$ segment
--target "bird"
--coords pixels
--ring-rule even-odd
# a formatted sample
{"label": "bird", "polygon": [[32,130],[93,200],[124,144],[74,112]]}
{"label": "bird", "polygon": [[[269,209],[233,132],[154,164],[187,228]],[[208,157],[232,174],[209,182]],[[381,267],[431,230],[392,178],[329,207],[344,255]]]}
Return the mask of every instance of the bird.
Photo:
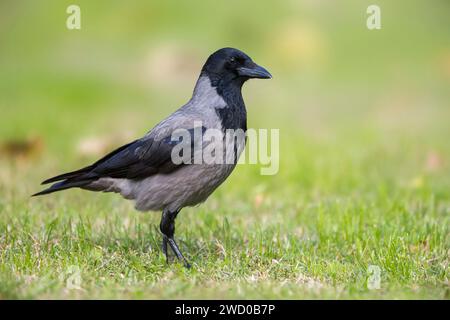
{"label": "bird", "polygon": [[[42,182],[43,185],[53,183],[50,187],[31,196],[39,196],[73,188],[80,188],[84,190],[119,193],[123,198],[134,201],[136,210],[141,211],[162,211],[159,228],[162,234],[162,250],[169,263],[169,246],[177,259],[190,269],[190,264],[181,251],[175,239],[175,218],[184,207],[191,207],[202,203],[227,179],[237,164],[237,160],[245,147],[245,138],[233,146],[235,153],[231,162],[215,163],[184,161],[174,161],[174,150],[182,145],[195,148],[190,157],[184,148],[178,153],[189,161],[199,152],[205,151],[208,143],[194,137],[199,133],[201,139],[208,130],[215,130],[223,133],[229,130],[247,131],[247,113],[242,94],[242,87],[247,80],[255,78],[269,79],[273,76],[263,67],[257,64],[244,52],[234,48],[226,47],[216,51],[208,57],[201,70],[190,100],[155,126],[142,137],[116,149],[90,165],[74,171],[58,175]],[[184,130],[189,134],[185,141],[179,138],[174,140],[174,132]]]}

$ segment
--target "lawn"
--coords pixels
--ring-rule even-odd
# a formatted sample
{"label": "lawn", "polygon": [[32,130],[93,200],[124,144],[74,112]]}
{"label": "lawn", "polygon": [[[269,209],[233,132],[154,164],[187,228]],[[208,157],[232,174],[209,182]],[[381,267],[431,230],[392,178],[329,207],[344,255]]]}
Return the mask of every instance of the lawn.
{"label": "lawn", "polygon": [[[65,9],[70,2],[21,3],[8,0],[0,5],[0,72],[0,299],[30,298],[193,299],[198,298],[297,299],[449,299],[450,211],[450,90],[450,34],[447,21],[448,3],[439,0],[432,9],[421,2],[400,1],[396,4],[379,0],[385,18],[382,30],[369,32],[365,27],[365,7],[360,1],[345,1],[344,7],[284,4],[241,4],[256,15],[237,14],[229,4],[221,4],[217,14],[199,20],[199,6],[173,0],[158,4],[137,1],[127,6],[79,1],[84,19],[81,31],[65,30]],[[280,128],[280,166],[277,175],[261,176],[260,165],[240,165],[204,205],[184,209],[177,218],[176,237],[193,268],[187,269],[175,261],[167,265],[160,249],[159,212],[140,213],[134,210],[133,204],[115,195],[72,190],[32,199],[30,195],[42,189],[39,183],[50,176],[86,165],[110,150],[141,135],[189,99],[200,66],[209,53],[228,44],[243,49],[275,76],[271,81],[253,81],[243,87],[251,128]],[[271,21],[256,19],[270,10],[273,16]],[[204,5],[211,11],[216,4]]]}

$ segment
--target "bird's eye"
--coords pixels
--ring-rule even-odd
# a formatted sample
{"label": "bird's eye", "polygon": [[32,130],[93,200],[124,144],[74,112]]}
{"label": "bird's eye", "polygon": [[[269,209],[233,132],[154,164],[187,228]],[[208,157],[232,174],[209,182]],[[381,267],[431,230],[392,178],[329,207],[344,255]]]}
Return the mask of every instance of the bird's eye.
{"label": "bird's eye", "polygon": [[235,63],[236,62],[236,58],[234,57],[232,57],[229,59],[230,63]]}

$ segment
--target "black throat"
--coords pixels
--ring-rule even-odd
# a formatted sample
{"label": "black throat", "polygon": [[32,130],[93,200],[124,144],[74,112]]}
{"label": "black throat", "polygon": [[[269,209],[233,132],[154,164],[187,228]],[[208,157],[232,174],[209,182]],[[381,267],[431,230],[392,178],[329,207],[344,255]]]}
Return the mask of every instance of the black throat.
{"label": "black throat", "polygon": [[235,129],[233,130],[241,129],[245,132],[247,129],[247,119],[246,110],[241,90],[245,79],[237,78],[227,80],[216,78],[210,74],[209,76],[212,86],[216,88],[217,93],[222,97],[226,104],[226,107],[220,108],[216,108],[216,112],[221,121],[222,127],[224,131],[227,129]]}

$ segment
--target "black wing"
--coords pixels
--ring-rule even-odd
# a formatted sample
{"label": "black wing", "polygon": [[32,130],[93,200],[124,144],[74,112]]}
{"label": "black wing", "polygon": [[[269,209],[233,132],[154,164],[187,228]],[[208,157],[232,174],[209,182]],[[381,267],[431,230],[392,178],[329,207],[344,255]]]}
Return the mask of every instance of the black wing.
{"label": "black wing", "polygon": [[[174,146],[182,142],[182,140],[172,140],[171,135],[163,139],[157,140],[150,138],[140,139],[123,146],[113,151],[91,165],[75,171],[59,175],[46,180],[42,184],[57,182],[47,189],[33,195],[41,195],[71,188],[85,186],[98,179],[104,177],[134,179],[138,180],[143,179],[157,173],[170,173],[184,164],[173,164],[171,156]],[[193,148],[196,142],[194,138],[194,128],[189,130],[191,141],[191,148]],[[202,126],[202,134],[205,132],[206,128]]]}

